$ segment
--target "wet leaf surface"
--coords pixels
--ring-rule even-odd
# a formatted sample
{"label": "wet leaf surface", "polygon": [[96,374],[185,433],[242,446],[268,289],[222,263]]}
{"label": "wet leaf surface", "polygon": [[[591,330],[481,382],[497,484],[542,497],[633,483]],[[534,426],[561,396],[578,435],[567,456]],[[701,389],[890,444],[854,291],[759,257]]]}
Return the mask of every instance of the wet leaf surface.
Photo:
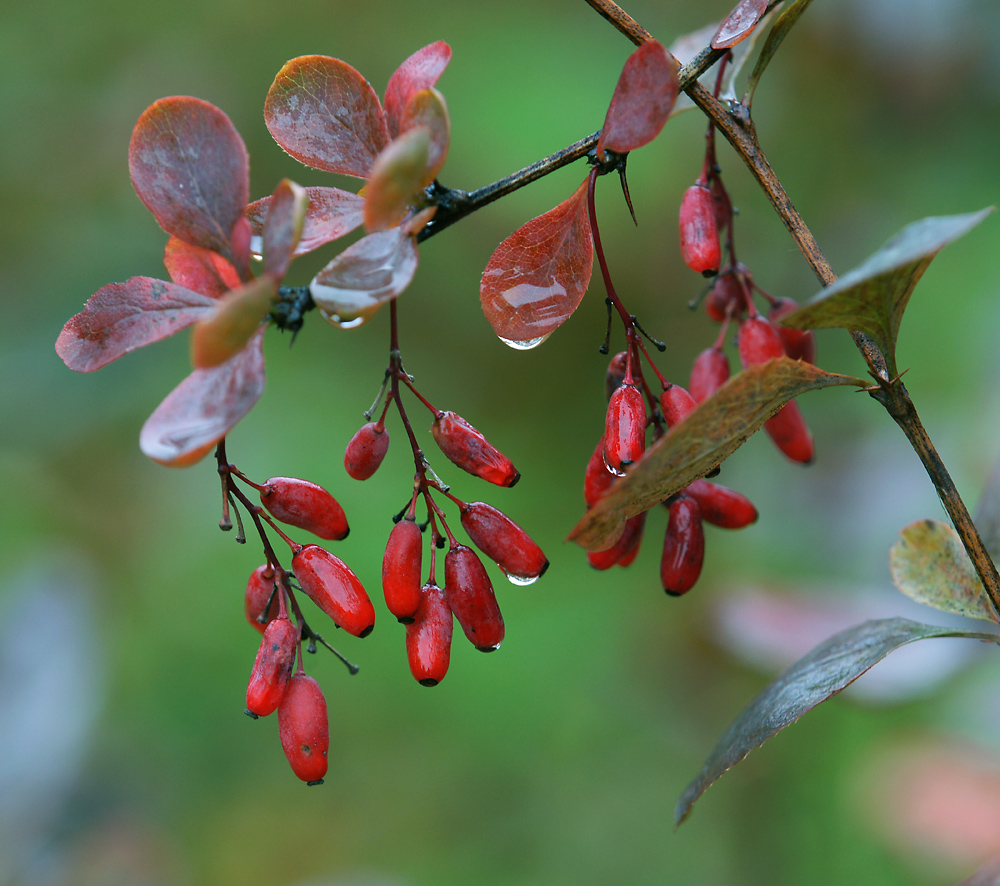
{"label": "wet leaf surface", "polygon": [[284,179],[279,184],[271,198],[263,231],[262,242],[265,269],[269,275],[280,281],[286,273],[302,233],[309,202],[308,194],[305,189],[288,179]]}
{"label": "wet leaf surface", "polygon": [[[351,192],[331,187],[305,187],[309,202],[301,237],[292,256],[305,254],[341,237],[358,227],[363,221],[364,198]],[[247,208],[247,215],[256,238],[261,238],[268,209],[272,198],[268,196],[252,203]],[[258,252],[263,252],[263,246],[260,242]]]}
{"label": "wet leaf surface", "polygon": [[710,42],[711,47],[715,49],[729,48],[744,40],[757,26],[767,7],[769,0],[739,0],[739,2],[721,24]]}
{"label": "wet leaf surface", "polygon": [[401,130],[401,123],[405,109],[414,94],[434,86],[450,61],[452,52],[450,46],[441,40],[422,48],[405,60],[392,75],[386,89],[384,106],[390,137],[395,138]]}

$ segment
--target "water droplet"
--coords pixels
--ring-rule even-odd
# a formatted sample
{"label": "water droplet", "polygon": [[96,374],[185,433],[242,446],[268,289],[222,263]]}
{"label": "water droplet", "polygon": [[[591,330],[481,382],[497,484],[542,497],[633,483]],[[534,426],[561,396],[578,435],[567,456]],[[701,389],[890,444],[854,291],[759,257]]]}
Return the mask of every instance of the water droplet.
{"label": "water droplet", "polygon": [[522,576],[506,573],[505,574],[509,582],[517,586],[526,586],[532,584],[538,580],[538,576]]}
{"label": "water droplet", "polygon": [[257,261],[263,261],[263,248],[262,237],[259,235],[252,235],[250,243],[250,252],[251,258]]}
{"label": "water droplet", "polygon": [[538,346],[548,339],[552,332],[538,337],[520,341],[508,339],[498,336],[503,343],[516,350],[527,350],[532,349]]}
{"label": "water droplet", "polygon": [[618,477],[622,477],[626,475],[625,471],[619,468],[619,469],[614,468],[611,464],[609,464],[605,455],[604,460],[605,466],[609,472]]}

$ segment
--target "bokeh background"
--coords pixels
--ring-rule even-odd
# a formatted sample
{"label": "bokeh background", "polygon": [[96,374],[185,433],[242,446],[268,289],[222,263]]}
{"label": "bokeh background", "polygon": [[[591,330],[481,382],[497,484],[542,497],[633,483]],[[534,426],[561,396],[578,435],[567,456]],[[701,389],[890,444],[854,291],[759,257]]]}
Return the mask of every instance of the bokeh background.
{"label": "bokeh background", "polygon": [[[508,630],[503,650],[487,658],[457,636],[449,676],[437,689],[420,688],[408,674],[401,628],[382,610],[372,637],[338,644],[363,670],[352,679],[329,654],[308,663],[328,696],[332,734],[328,783],[309,790],[289,772],[273,721],[243,717],[243,691],[259,638],[242,619],[244,581],[262,557],[218,532],[218,482],[211,462],[169,471],[140,455],[136,436],[146,417],[189,369],[186,335],[138,352],[92,376],[70,373],[52,352],[58,329],[100,285],[138,275],[161,276],[164,235],[130,189],[125,155],[132,126],[145,107],[163,95],[194,94],[226,110],[250,147],[253,197],[267,194],[284,175],[306,184],[349,184],[298,166],[271,142],[260,113],[272,77],[291,56],[333,54],[358,67],[380,93],[396,64],[428,41],[448,40],[455,57],[439,84],[450,105],[454,138],[442,181],[473,189],[596,130],[631,45],[579,0],[500,3],[339,2],[42,0],[0,4],[0,477],[0,881],[4,884],[386,884],[953,884],[1000,850],[1000,673],[995,652],[944,639],[905,650],[753,755],[709,792],[680,831],[672,830],[673,804],[731,718],[791,658],[845,625],[892,612],[941,621],[891,590],[886,553],[904,524],[943,513],[904,438],[870,400],[842,389],[806,396],[801,405],[816,435],[818,459],[809,469],[787,463],[765,439],[753,439],[725,465],[721,481],[752,496],[761,521],[739,534],[710,530],[704,578],[686,599],[665,599],[657,579],[664,515],[650,518],[645,547],[632,568],[596,574],[564,537],[582,512],[582,471],[602,427],[604,306],[599,276],[579,312],[540,349],[520,354],[499,343],[480,314],[477,281],[495,245],[522,223],[570,195],[584,167],[566,169],[473,216],[423,246],[417,279],[400,302],[405,363],[434,404],[461,412],[515,460],[524,477],[514,490],[497,490],[444,465],[459,497],[490,500],[527,528],[551,556],[550,573],[528,589],[497,584]],[[850,269],[910,220],[995,204],[1000,194],[1000,8],[991,0],[824,0],[811,7],[765,75],[754,106],[763,147],[838,273]],[[401,428],[381,472],[363,484],[342,472],[343,449],[373,398],[386,362],[387,315],[354,332],[337,332],[312,315],[292,349],[277,332],[267,336],[268,391],[230,437],[229,454],[250,476],[302,475],[331,488],[351,517],[351,537],[336,548],[377,597],[384,539],[411,483]],[[934,261],[904,320],[898,357],[924,421],[972,504],[999,451],[1000,222],[994,217]],[[619,291],[650,331],[670,343],[659,367],[683,384],[693,358],[717,333],[703,313],[686,308],[701,284],[676,255],[676,206],[700,170],[704,123],[695,112],[679,116],[628,164],[639,229],[633,229],[613,182],[598,194],[602,231]],[[725,146],[719,153],[737,206],[740,255],[768,291],[805,300],[818,286],[762,196]],[[634,2],[628,9],[665,44],[728,11],[728,3]],[[864,372],[845,332],[819,333],[820,363],[834,371]],[[305,282],[339,247],[297,261],[290,282]]]}

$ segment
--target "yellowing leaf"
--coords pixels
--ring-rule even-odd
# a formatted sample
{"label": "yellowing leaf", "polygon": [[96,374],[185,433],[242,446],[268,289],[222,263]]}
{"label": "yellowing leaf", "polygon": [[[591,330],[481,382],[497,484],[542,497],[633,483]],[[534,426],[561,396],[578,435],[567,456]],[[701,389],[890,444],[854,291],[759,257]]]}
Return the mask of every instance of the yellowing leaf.
{"label": "yellowing leaf", "polygon": [[273,305],[279,285],[268,273],[229,293],[218,301],[212,314],[197,323],[192,333],[191,345],[192,361],[196,368],[208,369],[226,362],[243,348],[257,331]]}
{"label": "yellowing leaf", "polygon": [[444,98],[436,89],[428,88],[415,93],[407,104],[400,127],[400,134],[422,127],[428,131],[430,138],[427,167],[420,187],[428,186],[438,175],[446,159],[450,141],[450,119]]}
{"label": "yellowing leaf", "polygon": [[429,131],[422,127],[408,131],[392,142],[378,157],[364,191],[365,199],[364,215],[366,228],[370,231],[380,231],[399,225],[409,206],[419,195],[424,185],[428,165],[431,140]]}

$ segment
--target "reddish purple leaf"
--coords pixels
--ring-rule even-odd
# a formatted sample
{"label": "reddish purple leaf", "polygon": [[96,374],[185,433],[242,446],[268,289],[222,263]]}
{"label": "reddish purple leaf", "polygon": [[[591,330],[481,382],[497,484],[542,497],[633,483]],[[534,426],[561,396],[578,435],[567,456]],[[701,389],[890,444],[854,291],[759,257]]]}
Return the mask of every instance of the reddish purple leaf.
{"label": "reddish purple leaf", "polygon": [[309,199],[305,189],[288,179],[282,179],[272,196],[263,231],[263,253],[266,272],[277,281],[281,280],[287,272],[292,257],[302,235]]}
{"label": "reddish purple leaf", "polygon": [[[331,187],[306,187],[305,191],[309,201],[301,236],[292,257],[308,253],[345,235],[359,226],[363,221],[364,198],[354,193]],[[255,237],[255,252],[263,254],[262,235],[271,196],[252,202],[247,208],[247,215]]]}
{"label": "reddish purple leaf", "polygon": [[485,316],[501,339],[517,348],[528,348],[539,344],[576,310],[589,284],[593,260],[591,232],[587,208],[587,183],[586,179],[573,196],[549,212],[530,221],[501,243],[489,261],[481,279],[481,302]]}
{"label": "reddish purple leaf", "polygon": [[135,349],[165,338],[194,323],[212,311],[216,304],[215,299],[179,285],[146,277],[135,277],[124,283],[106,285],[91,297],[83,310],[66,323],[56,342],[56,352],[70,369],[82,372],[94,371]]}
{"label": "reddish purple leaf", "polygon": [[133,185],[138,195],[165,231],[193,245],[213,250],[228,258],[232,257],[231,238],[234,226],[244,214],[249,192],[248,158],[244,143],[227,116],[213,105],[195,98],[181,96],[161,99],[147,109],[136,124],[129,147],[129,167]]}
{"label": "reddish purple leaf", "polygon": [[411,282],[418,264],[418,253],[413,237],[402,233],[399,227],[366,236],[339,255],[322,270],[310,284],[310,292],[321,314],[330,322],[342,328],[353,328],[361,325],[373,316],[383,304],[400,294]]}
{"label": "reddish purple leaf", "polygon": [[217,298],[229,290],[241,286],[241,280],[232,264],[216,252],[189,244],[175,237],[170,237],[165,248],[164,263],[172,282],[207,296]]}
{"label": "reddish purple leaf", "polygon": [[221,365],[246,346],[270,312],[278,292],[278,280],[266,273],[233,290],[215,302],[214,310],[198,322],[192,331],[191,350],[193,366],[200,369],[206,369]]}
{"label": "reddish purple leaf", "polygon": [[397,138],[380,154],[365,188],[365,226],[370,231],[380,231],[397,226],[401,223],[409,205],[415,201],[430,180],[426,179],[429,161],[431,140],[429,130],[422,126],[405,132]]}
{"label": "reddish purple leaf", "polygon": [[428,162],[425,177],[425,185],[430,184],[438,175],[446,159],[450,141],[450,119],[444,97],[436,89],[430,88],[413,94],[406,106],[400,126],[400,133],[404,134],[415,128],[422,127],[427,129],[430,135],[430,144]]}
{"label": "reddish purple leaf", "polygon": [[735,45],[751,34],[766,10],[769,0],[741,0],[719,27],[710,44],[713,49],[729,48]]}
{"label": "reddish purple leaf", "polygon": [[650,40],[636,49],[626,61],[612,97],[596,149],[598,157],[604,149],[624,153],[638,148],[652,141],[662,129],[673,107],[678,91],[677,62],[661,44]]}
{"label": "reddish purple leaf", "polygon": [[389,142],[387,126],[379,100],[369,83],[351,66],[337,59],[315,55],[292,59],[279,71],[268,93],[265,104],[265,122],[274,139],[290,155],[306,165],[326,171],[366,178],[376,158]]}
{"label": "reddish purple leaf", "polygon": [[140,434],[140,448],[148,457],[165,465],[179,467],[192,464],[207,454],[254,405],[263,392],[265,380],[261,330],[248,345],[229,361],[215,368],[195,370],[171,392],[145,423]]}
{"label": "reddish purple leaf", "polygon": [[405,60],[394,73],[390,79],[386,90],[384,106],[390,137],[395,138],[401,130],[401,123],[405,109],[411,98],[415,93],[434,86],[450,61],[451,49],[447,43],[439,41],[422,48]]}

